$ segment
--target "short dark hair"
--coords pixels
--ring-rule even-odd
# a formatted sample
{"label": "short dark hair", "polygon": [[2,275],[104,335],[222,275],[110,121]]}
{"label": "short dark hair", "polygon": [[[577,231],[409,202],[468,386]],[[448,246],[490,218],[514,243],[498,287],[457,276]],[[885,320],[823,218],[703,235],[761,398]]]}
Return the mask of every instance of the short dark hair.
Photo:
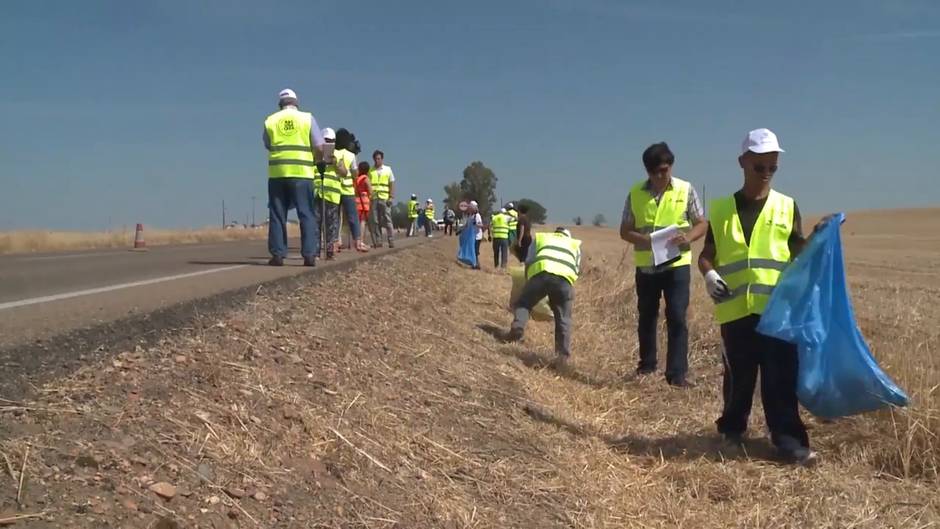
{"label": "short dark hair", "polygon": [[377,155],[381,155],[384,160],[384,152],[380,150],[377,149],[373,152],[372,156],[373,160]]}
{"label": "short dark hair", "polygon": [[283,98],[279,100],[279,109],[283,109],[287,106],[297,106],[298,102],[296,98]]}
{"label": "short dark hair", "polygon": [[665,142],[660,142],[649,146],[643,153],[642,158],[644,166],[648,172],[654,170],[663,164],[674,165],[675,161],[675,157],[673,153]]}
{"label": "short dark hair", "polygon": [[370,167],[368,162],[364,161],[360,162],[359,162],[357,169],[359,174],[368,174]]}

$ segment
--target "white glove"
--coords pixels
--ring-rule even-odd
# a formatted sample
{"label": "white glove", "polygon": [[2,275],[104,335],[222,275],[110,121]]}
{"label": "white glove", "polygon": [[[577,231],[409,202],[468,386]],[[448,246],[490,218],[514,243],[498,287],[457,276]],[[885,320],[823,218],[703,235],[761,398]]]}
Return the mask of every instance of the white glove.
{"label": "white glove", "polygon": [[709,294],[714,301],[717,302],[721,301],[731,295],[731,291],[727,284],[715,270],[710,270],[705,276],[706,287]]}

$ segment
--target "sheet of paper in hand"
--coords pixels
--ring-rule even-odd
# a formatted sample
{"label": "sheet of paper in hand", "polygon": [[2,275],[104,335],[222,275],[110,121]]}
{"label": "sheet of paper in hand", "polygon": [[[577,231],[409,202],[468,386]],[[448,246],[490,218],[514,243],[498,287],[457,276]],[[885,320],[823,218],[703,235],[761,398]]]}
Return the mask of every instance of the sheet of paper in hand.
{"label": "sheet of paper in hand", "polygon": [[658,266],[664,263],[677,259],[681,253],[678,245],[672,244],[671,239],[680,233],[679,229],[677,225],[672,225],[651,233],[651,244],[653,255],[654,265]]}

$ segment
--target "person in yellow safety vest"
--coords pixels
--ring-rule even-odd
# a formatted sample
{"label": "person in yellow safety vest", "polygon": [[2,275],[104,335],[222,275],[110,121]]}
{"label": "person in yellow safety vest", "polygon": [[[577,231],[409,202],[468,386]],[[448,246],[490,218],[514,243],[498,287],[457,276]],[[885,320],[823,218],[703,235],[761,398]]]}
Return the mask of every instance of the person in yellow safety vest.
{"label": "person in yellow safety vest", "polygon": [[412,237],[416,235],[418,227],[419,205],[416,194],[412,194],[407,206],[408,206],[408,211],[409,227],[407,233],[407,237]]}
{"label": "person in yellow safety vest", "polygon": [[507,216],[508,226],[508,240],[510,245],[514,244],[517,237],[518,227],[518,218],[519,214],[513,202],[509,202],[504,209]]}
{"label": "person in yellow safety vest", "polygon": [[[334,259],[335,245],[339,232],[339,207],[341,202],[342,180],[338,172],[337,166],[349,161],[347,155],[354,157],[350,152],[344,150],[342,155],[339,150],[335,150],[330,157],[322,163],[321,184],[316,188],[314,209],[317,222],[324,231],[322,239],[325,246],[327,260]],[[335,144],[336,135],[334,130],[330,128],[325,128],[322,133],[327,144]]]}
{"label": "person in yellow safety vest", "polygon": [[554,316],[555,328],[555,347],[556,357],[552,365],[557,369],[567,369],[571,351],[571,336],[572,312],[574,297],[574,285],[580,273],[581,253],[581,241],[573,238],[567,229],[560,227],[553,233],[537,233],[529,251],[526,261],[526,273],[527,281],[513,309],[514,318],[507,337],[508,341],[521,341],[532,308],[547,296]]}
{"label": "person in yellow safety vest", "polygon": [[341,208],[356,250],[361,252],[368,251],[362,240],[362,234],[360,228],[357,209],[357,202],[355,194],[355,178],[358,173],[356,156],[360,150],[354,134],[347,129],[341,128],[336,131],[335,156],[337,160],[337,171],[341,179]]}
{"label": "person in yellow safety vest", "polygon": [[510,237],[509,216],[506,209],[502,208],[499,212],[495,213],[492,218],[490,224],[494,257],[494,267],[504,269],[508,267],[508,250]]}
{"label": "person in yellow safety vest", "polygon": [[316,120],[311,113],[299,111],[297,94],[289,88],[279,92],[279,110],[266,118],[264,124],[263,143],[268,152],[268,193],[269,215],[268,247],[271,258],[267,264],[282,267],[288,252],[287,235],[287,216],[290,208],[296,208],[301,232],[301,252],[305,266],[314,266],[318,251],[319,229],[312,206],[313,198],[313,183],[317,177],[315,163],[316,155],[325,143]]}
{"label": "person in yellow safety vest", "polygon": [[710,226],[704,247],[698,259],[699,268],[705,279],[707,291],[715,302],[715,315],[721,329],[724,361],[723,413],[716,422],[718,431],[731,446],[738,447],[743,445],[757,380],[760,373],[762,403],[772,442],[785,460],[802,465],[813,465],[818,457],[810,448],[807,431],[800,417],[797,395],[798,353],[795,345],[757,333],[756,327],[783,270],[802,250],[806,243],[802,230],[800,212],[793,198],[771,189],[771,181],[778,169],[779,155],[782,151],[775,133],[763,128],[750,131],[745,138],[738,161],[744,173],[744,186],[732,195],[714,200],[709,209]]}
{"label": "person in yellow safety vest", "polygon": [[[639,351],[639,360],[636,373],[641,376],[655,373],[657,366],[657,326],[661,298],[665,299],[667,331],[667,349],[665,375],[666,383],[676,387],[688,387],[693,385],[688,379],[688,337],[687,312],[690,296],[691,268],[691,252],[690,243],[704,237],[707,225],[701,203],[693,185],[672,175],[675,156],[664,141],[650,146],[643,152],[642,159],[648,177],[634,184],[626,197],[620,230],[621,238],[634,246],[635,281],[638,317],[637,328]],[[654,261],[651,243],[653,232],[675,225],[680,232],[668,243],[679,250],[678,256],[671,260],[657,265]]]}
{"label": "person in yellow safety vest", "polygon": [[395,176],[390,166],[384,164],[384,153],[380,150],[375,150],[373,154],[374,167],[370,170],[369,177],[374,193],[372,203],[373,227],[377,232],[373,234],[373,238],[377,243],[374,248],[381,247],[383,226],[386,230],[389,249],[394,247],[393,239],[392,206],[394,198]]}
{"label": "person in yellow safety vest", "polygon": [[435,215],[435,207],[431,198],[427,198],[424,210],[425,220],[425,229],[426,237],[431,238],[432,236],[432,230],[436,224]]}

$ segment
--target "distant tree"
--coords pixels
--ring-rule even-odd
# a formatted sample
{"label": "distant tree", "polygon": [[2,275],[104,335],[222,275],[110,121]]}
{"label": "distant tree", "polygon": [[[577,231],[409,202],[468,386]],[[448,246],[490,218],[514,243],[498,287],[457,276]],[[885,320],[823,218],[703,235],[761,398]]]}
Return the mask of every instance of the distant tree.
{"label": "distant tree", "polygon": [[406,203],[402,202],[397,202],[392,209],[392,220],[393,226],[397,229],[407,229],[410,224],[408,217],[408,208]]}
{"label": "distant tree", "polygon": [[576,216],[573,220],[574,224],[577,226],[581,226],[583,222],[582,219],[582,217],[578,216]]}
{"label": "distant tree", "polygon": [[474,161],[463,170],[463,178],[460,183],[460,187],[463,199],[477,200],[480,213],[483,218],[489,218],[493,210],[493,204],[496,202],[495,191],[497,179],[494,172],[479,161]]}
{"label": "distant tree", "polygon": [[598,227],[605,225],[606,225],[607,221],[605,216],[602,214],[596,214],[592,222],[593,226]]}
{"label": "distant tree", "polygon": [[457,212],[459,203],[466,198],[464,195],[459,182],[453,182],[444,186],[445,202],[449,205]]}
{"label": "distant tree", "polygon": [[528,219],[535,224],[545,224],[547,217],[547,211],[542,205],[534,200],[526,198],[513,201],[517,209],[519,206],[524,205],[528,207]]}

